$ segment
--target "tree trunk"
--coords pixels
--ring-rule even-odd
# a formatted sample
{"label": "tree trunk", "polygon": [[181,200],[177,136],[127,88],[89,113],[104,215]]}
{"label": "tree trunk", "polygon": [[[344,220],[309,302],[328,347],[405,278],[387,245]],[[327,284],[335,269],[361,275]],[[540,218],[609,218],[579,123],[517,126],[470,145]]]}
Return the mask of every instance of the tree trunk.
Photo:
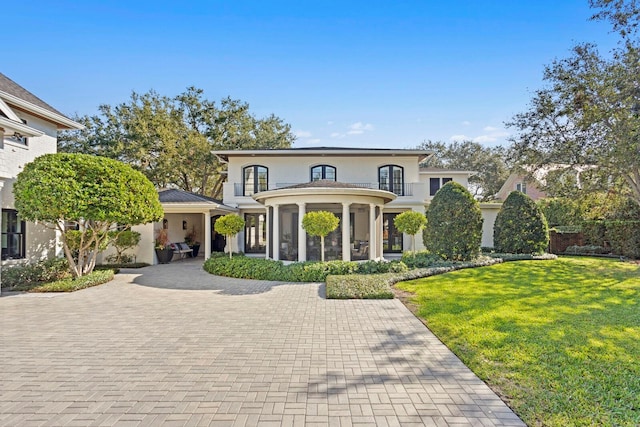
{"label": "tree trunk", "polygon": [[324,264],[325,259],[325,255],[324,236],[320,236],[321,238],[321,262],[323,262]]}

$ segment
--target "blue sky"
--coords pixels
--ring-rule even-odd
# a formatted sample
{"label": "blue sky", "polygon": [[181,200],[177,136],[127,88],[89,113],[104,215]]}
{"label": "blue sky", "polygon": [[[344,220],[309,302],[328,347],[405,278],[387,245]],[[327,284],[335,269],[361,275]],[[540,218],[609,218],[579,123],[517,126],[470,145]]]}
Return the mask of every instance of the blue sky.
{"label": "blue sky", "polygon": [[489,1],[293,1],[126,1],[60,1],[7,2],[2,8],[2,21],[16,25],[4,34],[2,72],[66,114],[95,114],[100,103],[114,105],[128,100],[131,91],[145,92],[152,88],[161,94],[175,96],[191,85],[204,89],[207,98],[215,101],[227,96],[247,102],[257,117],[275,114],[291,124],[298,137],[295,147],[325,146],[413,148],[424,140],[472,139],[487,145],[503,144],[510,131],[503,126],[512,115],[525,109],[533,91],[542,85],[542,67],[556,58],[566,57],[575,42],[596,42],[604,52],[614,46],[615,40],[604,23],[588,21],[592,13],[587,0]]}

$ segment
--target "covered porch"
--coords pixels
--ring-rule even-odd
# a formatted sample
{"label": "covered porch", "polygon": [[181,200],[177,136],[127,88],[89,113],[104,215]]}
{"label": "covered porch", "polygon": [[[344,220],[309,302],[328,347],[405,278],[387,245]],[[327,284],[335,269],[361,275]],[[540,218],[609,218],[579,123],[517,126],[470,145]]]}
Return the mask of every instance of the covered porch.
{"label": "covered porch", "polygon": [[[386,191],[358,187],[338,182],[315,181],[310,183],[255,194],[253,198],[265,206],[264,211],[255,213],[245,212],[245,221],[247,225],[244,235],[245,252],[256,252],[254,236],[263,236],[262,250],[265,256],[274,260],[301,261],[321,260],[320,237],[308,236],[302,225],[302,219],[307,212],[324,210],[334,213],[341,221],[337,229],[325,237],[325,260],[377,260],[383,258],[384,222],[383,212],[385,204],[396,198],[395,194]],[[256,219],[247,221],[247,217]]]}

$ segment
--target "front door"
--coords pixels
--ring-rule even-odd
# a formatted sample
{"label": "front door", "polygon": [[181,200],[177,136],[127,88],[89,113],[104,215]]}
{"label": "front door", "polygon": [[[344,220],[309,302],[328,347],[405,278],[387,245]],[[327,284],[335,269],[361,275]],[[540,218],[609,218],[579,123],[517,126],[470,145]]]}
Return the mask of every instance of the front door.
{"label": "front door", "polygon": [[395,217],[399,214],[396,213],[385,213],[383,216],[383,252],[392,253],[401,253],[403,249],[403,233],[399,232],[396,228],[394,222]]}

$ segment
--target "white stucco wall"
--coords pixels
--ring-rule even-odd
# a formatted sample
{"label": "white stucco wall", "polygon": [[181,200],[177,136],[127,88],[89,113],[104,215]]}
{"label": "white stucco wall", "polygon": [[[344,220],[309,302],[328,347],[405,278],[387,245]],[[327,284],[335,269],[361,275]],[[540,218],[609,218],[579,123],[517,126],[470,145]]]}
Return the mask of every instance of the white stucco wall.
{"label": "white stucco wall", "polygon": [[[4,178],[4,185],[0,191],[0,204],[3,209],[14,209],[13,185],[17,176],[23,169],[25,165],[41,155],[57,152],[57,129],[53,124],[20,111],[16,111],[19,117],[27,121],[28,126],[43,131],[44,135],[37,137],[30,137],[26,146],[4,137],[0,144],[0,177]],[[56,232],[38,224],[26,222],[26,258],[22,260],[11,260],[3,261],[3,265],[8,265],[20,262],[31,262],[61,254],[61,249],[56,243]]]}
{"label": "white stucco wall", "polygon": [[480,206],[483,219],[483,230],[482,241],[481,245],[484,247],[494,247],[493,238],[493,230],[496,217],[502,205],[501,203],[480,203]]}

